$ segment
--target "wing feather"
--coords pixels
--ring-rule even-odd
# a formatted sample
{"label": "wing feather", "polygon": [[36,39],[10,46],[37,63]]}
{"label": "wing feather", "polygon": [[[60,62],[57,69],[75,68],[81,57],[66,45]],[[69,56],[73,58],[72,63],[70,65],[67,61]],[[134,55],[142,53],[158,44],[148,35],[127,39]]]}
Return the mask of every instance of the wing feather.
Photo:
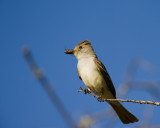
{"label": "wing feather", "polygon": [[114,86],[110,77],[105,67],[101,61],[96,58],[95,60],[96,66],[97,64],[97,69],[100,71],[103,76],[105,80],[106,84],[111,92],[116,99],[116,92]]}

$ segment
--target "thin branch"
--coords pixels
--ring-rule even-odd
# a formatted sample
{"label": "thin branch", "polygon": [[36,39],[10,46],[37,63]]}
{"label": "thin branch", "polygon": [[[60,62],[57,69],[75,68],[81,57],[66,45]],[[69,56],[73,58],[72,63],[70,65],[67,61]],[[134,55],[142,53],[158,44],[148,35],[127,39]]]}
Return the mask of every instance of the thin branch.
{"label": "thin branch", "polygon": [[92,95],[92,96],[97,98],[97,100],[101,102],[108,101],[114,101],[112,102],[116,101],[125,102],[130,102],[142,104],[150,104],[160,106],[160,102],[152,101],[145,101],[137,100],[133,100],[125,99],[127,100],[121,99],[103,99],[100,97],[92,93],[87,89],[84,89],[80,87],[80,91],[79,89],[78,92],[84,92],[85,94],[89,93],[88,94]]}
{"label": "thin branch", "polygon": [[127,100],[121,99],[104,99],[104,101],[115,101],[126,102],[130,102],[142,104],[150,104],[160,106],[160,102],[152,101],[147,101],[137,100],[133,100],[125,99]]}
{"label": "thin branch", "polygon": [[70,115],[63,104],[62,103],[59,98],[55,91],[52,87],[50,83],[49,84],[48,80],[43,73],[38,67],[35,62],[31,54],[31,53],[28,48],[25,47],[23,50],[23,53],[26,60],[33,73],[38,80],[44,88],[50,98],[52,102],[55,106],[56,108],[59,112],[63,119],[66,123],[69,126],[67,127],[73,128],[75,127],[74,122]]}

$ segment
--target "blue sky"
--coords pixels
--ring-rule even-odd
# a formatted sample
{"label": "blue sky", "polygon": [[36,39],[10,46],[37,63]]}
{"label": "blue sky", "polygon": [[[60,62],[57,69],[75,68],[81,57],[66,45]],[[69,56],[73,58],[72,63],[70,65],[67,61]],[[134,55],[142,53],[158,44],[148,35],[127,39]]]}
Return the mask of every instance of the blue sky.
{"label": "blue sky", "polygon": [[[64,55],[64,49],[69,48],[74,48],[79,42],[87,39],[91,41],[94,49],[99,58],[105,65],[112,79],[116,89],[123,82],[123,78],[126,71],[131,60],[137,57],[143,58],[153,64],[156,70],[154,73],[148,73],[140,68],[139,67],[134,80],[143,80],[154,81],[159,80],[160,72],[160,61],[159,57],[160,53],[160,7],[160,1],[138,0],[131,1],[125,0],[103,0],[99,1],[93,0],[85,0],[77,1],[73,0],[67,1],[62,0],[58,1],[49,1],[34,0],[20,1],[0,0],[0,59],[1,57],[0,67],[0,128],[48,128],[55,127],[57,128],[66,127],[66,125],[46,94],[42,87],[34,77],[29,68],[21,52],[24,45],[26,45],[30,48],[37,63],[52,84],[58,95],[76,122],[80,117],[86,113],[94,113],[105,109],[108,105],[104,103],[100,103],[91,96],[82,94],[77,92],[80,86],[84,87],[83,83],[79,80],[76,67],[77,61],[74,56]],[[125,107],[134,113],[141,121],[143,117],[143,112],[146,105],[141,105],[129,103],[123,103]],[[124,98],[146,100],[150,98],[150,95],[144,90],[133,90]],[[152,122],[153,124],[158,125],[160,121],[159,114],[159,107],[155,107]],[[117,124],[118,127],[125,127],[120,121]],[[107,122],[107,118],[103,123]],[[136,126],[132,124],[128,126]]]}

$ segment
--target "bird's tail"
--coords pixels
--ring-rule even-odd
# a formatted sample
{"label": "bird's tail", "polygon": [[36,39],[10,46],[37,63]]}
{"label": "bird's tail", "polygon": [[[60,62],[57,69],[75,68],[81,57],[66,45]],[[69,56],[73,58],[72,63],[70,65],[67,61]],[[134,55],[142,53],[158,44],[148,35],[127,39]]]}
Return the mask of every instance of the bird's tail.
{"label": "bird's tail", "polygon": [[117,101],[115,102],[116,101],[112,102],[108,102],[112,107],[115,111],[122,122],[125,124],[133,123],[138,121],[138,118],[136,117],[126,109]]}

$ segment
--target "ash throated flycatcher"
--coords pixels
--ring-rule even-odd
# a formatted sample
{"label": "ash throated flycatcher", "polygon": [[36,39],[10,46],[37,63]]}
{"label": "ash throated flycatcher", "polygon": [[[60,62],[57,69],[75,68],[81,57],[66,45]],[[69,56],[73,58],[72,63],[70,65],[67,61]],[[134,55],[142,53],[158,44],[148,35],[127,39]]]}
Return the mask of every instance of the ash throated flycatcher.
{"label": "ash throated flycatcher", "polygon": [[[113,85],[112,81],[105,67],[100,60],[99,61],[91,45],[91,42],[87,40],[86,40],[81,42],[72,50],[66,50],[65,53],[68,54],[74,54],[78,60],[77,69],[78,67],[78,73],[80,80],[82,80],[89,90],[104,99],[116,99],[116,94],[115,89]],[[110,102],[112,101],[106,101],[110,104],[117,114],[122,122],[125,124],[133,123],[138,121],[138,119],[121,105],[118,101]]]}

